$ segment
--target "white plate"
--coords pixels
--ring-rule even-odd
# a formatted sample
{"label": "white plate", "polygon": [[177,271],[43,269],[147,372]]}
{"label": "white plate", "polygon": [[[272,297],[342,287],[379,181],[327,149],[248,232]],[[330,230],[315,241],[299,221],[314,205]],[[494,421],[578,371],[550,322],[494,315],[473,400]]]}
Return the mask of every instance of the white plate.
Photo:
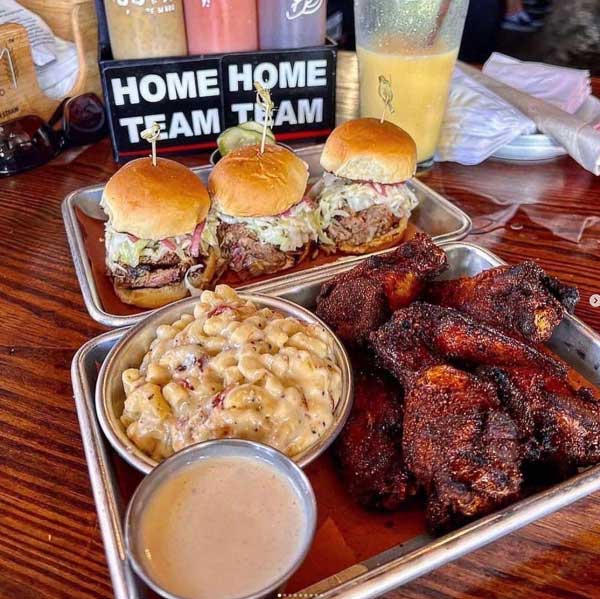
{"label": "white plate", "polygon": [[522,135],[518,137],[513,141],[497,150],[492,156],[496,158],[515,160],[528,161],[550,159],[566,155],[567,151],[561,146],[555,143],[553,139],[542,133],[535,133],[537,134]]}

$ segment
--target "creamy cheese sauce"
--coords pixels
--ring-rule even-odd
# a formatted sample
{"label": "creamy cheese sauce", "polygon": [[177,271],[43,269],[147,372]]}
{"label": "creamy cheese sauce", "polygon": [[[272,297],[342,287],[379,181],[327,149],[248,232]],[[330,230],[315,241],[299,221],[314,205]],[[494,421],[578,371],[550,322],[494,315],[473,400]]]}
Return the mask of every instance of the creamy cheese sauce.
{"label": "creamy cheese sauce", "polygon": [[141,518],[138,540],[146,569],[161,587],[175,595],[197,599],[231,599],[245,596],[264,589],[287,572],[299,556],[307,524],[307,519],[299,497],[289,481],[270,465],[244,457],[207,458],[186,468],[160,485],[150,499]]}

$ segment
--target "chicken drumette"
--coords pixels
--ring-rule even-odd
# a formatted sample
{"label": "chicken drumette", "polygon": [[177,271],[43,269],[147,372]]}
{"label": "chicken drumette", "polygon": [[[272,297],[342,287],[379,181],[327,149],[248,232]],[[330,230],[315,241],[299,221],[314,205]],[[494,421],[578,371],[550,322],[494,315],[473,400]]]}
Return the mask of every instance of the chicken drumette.
{"label": "chicken drumette", "polygon": [[336,441],[335,452],[341,467],[341,473],[350,493],[362,504],[373,508],[391,510],[397,509],[404,500],[415,493],[416,485],[405,469],[402,454],[402,428],[403,412],[401,391],[386,373],[375,373],[370,369],[357,372],[355,378],[355,398],[351,414],[344,429]]}
{"label": "chicken drumette", "polygon": [[394,310],[400,307],[409,305],[421,292],[425,282],[440,274],[446,267],[446,254],[425,234],[418,234],[412,239],[403,243],[393,252],[370,257],[351,270],[341,274],[324,284],[318,297],[316,312],[337,334],[347,345],[361,345],[367,341],[369,333],[385,322]]}
{"label": "chicken drumette", "polygon": [[485,271],[473,277],[463,277],[453,280],[436,282],[429,285],[425,294],[425,299],[432,303],[454,308],[471,316],[476,320],[500,329],[509,335],[536,343],[540,343],[548,340],[566,312],[572,312],[579,299],[579,294],[576,288],[562,284],[559,280],[546,274],[544,270],[534,262],[527,261],[514,266],[502,266]]}
{"label": "chicken drumette", "polygon": [[521,466],[523,450],[516,427],[499,402],[493,385],[446,364],[423,369],[414,377],[408,387],[404,408],[403,451],[406,467],[427,493],[427,520],[430,530],[435,533],[443,532],[464,522],[491,512],[519,498],[522,483]]}

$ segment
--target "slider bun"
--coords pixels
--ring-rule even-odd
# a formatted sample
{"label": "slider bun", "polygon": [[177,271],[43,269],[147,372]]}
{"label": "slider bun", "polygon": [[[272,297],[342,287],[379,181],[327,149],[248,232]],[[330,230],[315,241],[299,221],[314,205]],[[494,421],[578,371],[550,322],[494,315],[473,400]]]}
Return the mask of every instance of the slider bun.
{"label": "slider bun", "polygon": [[279,215],[301,201],[304,196],[308,179],[308,166],[292,152],[278,145],[266,144],[264,153],[260,153],[260,145],[252,145],[239,148],[229,153],[216,164],[209,178],[208,189],[218,210],[227,215],[235,217],[255,217]]}
{"label": "slider bun", "polygon": [[188,296],[189,293],[183,282],[176,284],[168,285],[156,288],[140,288],[134,289],[123,287],[119,285],[114,285],[114,289],[116,294],[122,302],[128,304],[148,309],[158,308]]}
{"label": "slider bun", "polygon": [[402,182],[412,177],[416,170],[416,144],[408,133],[389,121],[381,123],[379,119],[371,118],[361,118],[347,121],[335,128],[328,138],[321,156],[321,167],[337,176],[355,180],[390,184]]}
{"label": "slider bun", "polygon": [[175,161],[159,157],[155,167],[150,157],[132,160],[116,172],[106,184],[103,195],[103,203],[113,228],[118,232],[129,233],[143,239],[157,240],[191,233],[200,222],[204,221],[210,207],[210,199],[206,188],[197,176],[185,166]]}
{"label": "slider bun", "polygon": [[408,221],[408,217],[404,217],[399,222],[395,228],[385,234],[374,239],[369,242],[357,246],[346,243],[341,243],[337,245],[337,250],[343,253],[350,254],[364,254],[373,252],[391,247],[403,240]]}

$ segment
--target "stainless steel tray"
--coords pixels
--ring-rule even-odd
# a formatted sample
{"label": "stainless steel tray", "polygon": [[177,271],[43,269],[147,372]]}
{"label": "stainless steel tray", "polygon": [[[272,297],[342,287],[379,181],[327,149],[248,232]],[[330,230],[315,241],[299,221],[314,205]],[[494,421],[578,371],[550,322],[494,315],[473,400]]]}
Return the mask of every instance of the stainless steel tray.
{"label": "stainless steel tray", "polygon": [[[317,594],[322,599],[364,599],[376,597],[561,508],[600,489],[600,465],[586,470],[565,482],[521,501],[501,511],[477,521],[441,538],[433,539],[425,535],[418,536],[383,553],[355,565],[300,592]],[[88,342],[75,355],[72,365],[72,376],[75,399],[92,486],[116,599],[141,599],[147,596],[147,590],[134,575],[127,562],[123,542],[122,520],[124,511],[107,444],[102,435],[95,412],[94,393],[98,369],[112,346],[125,332],[120,330],[107,333]],[[567,316],[557,329],[549,344],[552,349],[577,371],[596,386],[600,385],[600,336],[575,317]],[[347,263],[290,281],[285,286],[278,282],[264,283],[255,290],[291,299],[309,308],[313,306],[321,283],[332,276],[332,272],[350,268]],[[483,248],[466,243],[443,244],[449,258],[450,268],[444,278],[471,275],[504,262]]]}
{"label": "stainless steel tray", "polygon": [[[94,320],[108,327],[131,326],[143,318],[149,311],[131,315],[120,315],[107,312],[103,307],[93,275],[91,263],[86,251],[83,235],[76,212],[77,208],[88,216],[100,220],[107,220],[99,204],[105,184],[81,188],[67,195],[62,204],[62,213],[68,240],[77,276],[87,310]],[[420,204],[411,217],[411,222],[421,230],[427,233],[437,242],[460,240],[467,235],[471,228],[471,221],[467,214],[436,192],[416,179],[412,179],[409,184],[419,199]],[[320,176],[323,172],[319,162],[323,144],[306,147],[296,150],[297,155],[308,163],[311,179]],[[209,165],[192,169],[205,183],[213,167]],[[362,256],[341,257],[335,264],[350,262],[362,259]],[[240,289],[254,290],[259,288],[261,283],[243,285]],[[316,270],[322,270],[322,266],[305,270],[298,274],[304,274]],[[287,279],[295,274],[282,276]]]}

